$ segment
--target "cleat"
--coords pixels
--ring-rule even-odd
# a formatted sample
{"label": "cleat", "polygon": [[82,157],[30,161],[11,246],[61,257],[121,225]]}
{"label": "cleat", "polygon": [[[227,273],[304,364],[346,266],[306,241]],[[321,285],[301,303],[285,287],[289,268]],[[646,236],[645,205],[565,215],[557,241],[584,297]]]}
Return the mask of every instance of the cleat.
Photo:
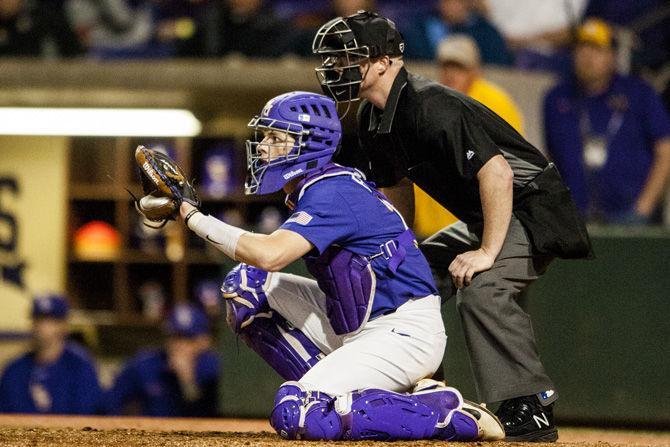
{"label": "cleat", "polygon": [[495,414],[486,408],[486,404],[478,404],[464,399],[462,410],[473,416],[479,427],[478,441],[496,441],[506,439],[505,431],[502,424]]}
{"label": "cleat", "polygon": [[555,442],[558,438],[558,431],[554,424],[553,415],[553,404],[543,406],[535,395],[531,395],[507,400],[503,402],[496,413],[502,424],[506,434],[505,441],[529,442]]}

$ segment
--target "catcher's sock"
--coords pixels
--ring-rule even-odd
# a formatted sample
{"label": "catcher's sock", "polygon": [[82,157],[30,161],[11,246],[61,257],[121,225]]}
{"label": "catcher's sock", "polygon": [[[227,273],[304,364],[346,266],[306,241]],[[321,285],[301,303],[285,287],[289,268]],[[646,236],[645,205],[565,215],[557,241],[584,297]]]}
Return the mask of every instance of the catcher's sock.
{"label": "catcher's sock", "polygon": [[553,413],[553,403],[545,406],[542,405],[536,395],[530,395],[507,400],[502,403],[496,414],[502,423],[505,431],[507,441],[546,442],[555,442],[558,438],[558,432],[554,424]]}

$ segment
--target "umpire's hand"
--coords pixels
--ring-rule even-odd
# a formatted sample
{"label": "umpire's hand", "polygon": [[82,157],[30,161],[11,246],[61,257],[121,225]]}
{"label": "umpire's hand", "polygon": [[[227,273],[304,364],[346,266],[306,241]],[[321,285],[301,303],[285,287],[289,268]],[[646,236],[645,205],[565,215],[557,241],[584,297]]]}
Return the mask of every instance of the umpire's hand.
{"label": "umpire's hand", "polygon": [[495,260],[495,257],[486,252],[483,248],[477,250],[464,252],[456,257],[449,266],[449,271],[452,277],[454,283],[458,289],[470,285],[473,275],[476,273],[488,270],[492,267]]}

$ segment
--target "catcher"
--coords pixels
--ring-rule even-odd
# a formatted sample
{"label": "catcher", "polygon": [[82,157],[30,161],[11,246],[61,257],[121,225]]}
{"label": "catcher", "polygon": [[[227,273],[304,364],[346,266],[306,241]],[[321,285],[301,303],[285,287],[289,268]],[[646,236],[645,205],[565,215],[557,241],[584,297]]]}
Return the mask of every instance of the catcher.
{"label": "catcher", "polygon": [[[485,408],[463,400],[458,390],[428,379],[440,365],[446,341],[437,292],[427,263],[402,217],[378,190],[359,171],[330,162],[341,140],[341,126],[334,101],[317,93],[291,92],[271,99],[249,125],[255,132],[255,139],[246,143],[248,166],[246,194],[267,194],[283,189],[287,194],[286,203],[294,213],[273,234],[256,234],[228,225],[199,211],[199,198],[181,170],[169,158],[139,146],[136,156],[145,178],[146,194],[137,204],[138,210],[153,221],[181,216],[188,228],[233,259],[243,262],[227,275],[222,287],[230,327],[286,380],[277,392],[270,422],[281,436],[288,439],[373,440],[425,439],[460,440],[502,439],[505,435],[499,421]],[[302,257],[315,280],[278,272],[285,266]]]}

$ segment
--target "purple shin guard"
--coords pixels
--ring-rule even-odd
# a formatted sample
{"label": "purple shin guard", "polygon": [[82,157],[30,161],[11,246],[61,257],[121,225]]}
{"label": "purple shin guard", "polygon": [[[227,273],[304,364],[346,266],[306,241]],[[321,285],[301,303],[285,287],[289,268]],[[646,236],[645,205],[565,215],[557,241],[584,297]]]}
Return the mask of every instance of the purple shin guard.
{"label": "purple shin guard", "polygon": [[298,382],[286,382],[278,391],[270,422],[280,436],[290,439],[325,440],[381,440],[388,441],[397,440],[430,439],[434,436],[439,415],[434,409],[418,400],[414,396],[376,389],[363,390],[335,398],[323,393],[306,391]]}
{"label": "purple shin guard", "polygon": [[294,327],[278,313],[269,307],[266,292],[268,272],[241,263],[226,276],[222,288],[227,310],[227,322],[232,331],[239,335],[246,344],[258,354],[279,374],[286,380],[298,380],[315,364],[325,356],[318,347],[298,329]]}
{"label": "purple shin guard", "polygon": [[463,404],[463,399],[459,391],[452,387],[438,386],[422,391],[417,392],[411,395],[415,399],[434,409],[438,414],[438,420],[432,438],[450,441],[469,441],[476,440],[479,435],[479,426],[473,416],[462,410]]}
{"label": "purple shin guard", "polygon": [[325,355],[321,351],[313,342],[298,329],[294,327],[276,312],[271,311],[266,314],[257,314],[253,322],[242,330],[239,334],[243,341],[269,364],[284,380],[298,380]]}
{"label": "purple shin guard", "polygon": [[429,406],[419,401],[412,396],[379,389],[370,389],[354,393],[351,397],[351,413],[344,418],[350,418],[350,439],[361,440],[382,440],[386,441],[427,439],[431,438],[435,430],[439,415]]}
{"label": "purple shin guard", "polygon": [[473,441],[478,439],[479,435],[479,428],[477,422],[473,416],[462,410],[453,410],[449,423],[445,427],[437,428],[434,438],[449,441]]}
{"label": "purple shin guard", "polygon": [[324,440],[335,440],[342,439],[343,427],[340,417],[334,409],[335,399],[327,394],[319,392],[308,392],[297,382],[285,382],[279,389],[275,397],[274,407],[270,417],[270,424],[282,438],[289,439]]}

